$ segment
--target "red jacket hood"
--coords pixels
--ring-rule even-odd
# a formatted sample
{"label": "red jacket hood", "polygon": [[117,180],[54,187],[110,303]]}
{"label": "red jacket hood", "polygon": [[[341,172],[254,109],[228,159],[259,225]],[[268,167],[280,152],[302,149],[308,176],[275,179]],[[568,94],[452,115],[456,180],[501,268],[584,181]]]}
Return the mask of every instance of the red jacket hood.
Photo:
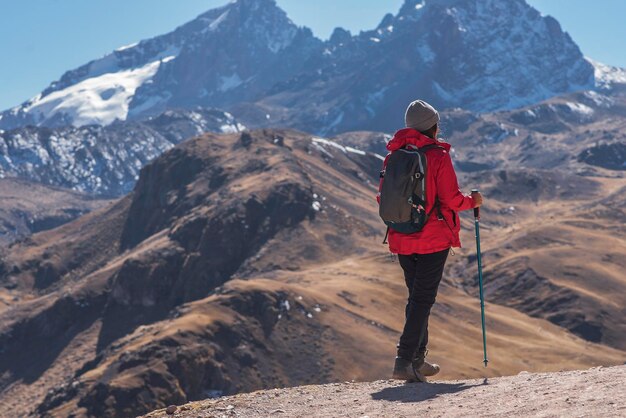
{"label": "red jacket hood", "polygon": [[406,129],[399,130],[389,142],[386,147],[388,151],[392,152],[402,148],[410,144],[414,145],[420,148],[430,145],[436,144],[446,149],[446,151],[450,151],[451,145],[445,142],[433,139],[424,135],[415,129],[409,128],[404,128]]}

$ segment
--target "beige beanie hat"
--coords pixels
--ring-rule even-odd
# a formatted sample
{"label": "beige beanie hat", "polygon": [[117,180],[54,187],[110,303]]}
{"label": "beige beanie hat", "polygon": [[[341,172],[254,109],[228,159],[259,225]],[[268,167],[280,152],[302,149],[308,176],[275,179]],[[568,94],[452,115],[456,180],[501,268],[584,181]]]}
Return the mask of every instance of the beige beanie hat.
{"label": "beige beanie hat", "polygon": [[416,100],[409,105],[406,111],[405,118],[406,127],[415,129],[421,132],[425,131],[429,129],[439,122],[440,119],[439,114],[431,105],[424,101],[420,100]]}

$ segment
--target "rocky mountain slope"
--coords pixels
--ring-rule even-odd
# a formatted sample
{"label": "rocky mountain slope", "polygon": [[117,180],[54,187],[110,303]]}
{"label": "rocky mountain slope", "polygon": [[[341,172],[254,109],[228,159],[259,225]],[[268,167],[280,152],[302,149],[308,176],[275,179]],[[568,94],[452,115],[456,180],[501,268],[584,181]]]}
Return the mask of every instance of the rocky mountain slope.
{"label": "rocky mountain slope", "polygon": [[9,244],[17,240],[22,239],[34,233],[54,228],[79,217],[95,209],[105,206],[110,201],[101,199],[97,199],[92,196],[56,187],[51,187],[21,179],[0,179],[0,241],[0,245]]}
{"label": "rocky mountain slope", "polygon": [[[356,250],[352,245],[340,246],[347,237],[335,237],[329,224],[316,231],[309,224],[321,208],[322,197],[312,190],[311,174],[321,178],[324,149],[299,133],[285,142],[285,133],[261,132],[253,137],[248,134],[199,138],[169,152],[146,168],[134,193],[108,208],[90,214],[53,232],[37,234],[30,241],[16,245],[2,263],[2,284],[13,304],[2,312],[2,385],[6,408],[16,406],[10,399],[13,389],[35,398],[46,394],[51,382],[60,385],[72,376],[107,368],[109,360],[116,367],[119,340],[146,324],[150,324],[168,317],[183,303],[204,298],[237,273],[241,275],[284,269],[295,269]],[[368,178],[363,174],[367,158],[353,162],[343,156],[349,180],[360,184]],[[42,413],[70,401],[73,395],[64,391],[61,400],[52,393],[41,406]],[[87,379],[81,396],[96,396],[108,384]],[[330,246],[313,238],[328,228]],[[356,230],[363,234],[374,234],[367,225],[357,225]],[[40,338],[47,348],[45,355],[38,354]],[[316,154],[308,158],[312,167],[302,168],[309,151]],[[46,332],[37,331],[39,321],[44,321]],[[296,247],[306,256],[293,258]],[[106,407],[89,400],[90,408]],[[72,366],[68,365],[66,354],[75,359]],[[41,393],[28,384],[41,385]],[[342,218],[338,221],[347,225],[351,220]]]}
{"label": "rocky mountain slope", "polygon": [[461,417],[474,416],[518,416],[529,417],[552,416],[576,416],[595,417],[622,416],[626,410],[626,398],[619,384],[626,379],[626,366],[606,368],[601,367],[583,371],[537,374],[522,372],[515,376],[492,379],[438,381],[427,384],[423,383],[403,384],[397,381],[379,381],[368,383],[343,382],[320,386],[306,386],[287,389],[268,390],[183,405],[179,407],[173,405],[168,408],[171,413],[164,409],[147,414],[145,418],[179,417],[184,418],[233,417],[237,416],[256,417],[280,416],[299,417],[372,417],[427,416]]}
{"label": "rocky mountain slope", "polygon": [[[142,414],[159,407],[265,388],[355,380],[374,380],[388,377],[400,328],[405,295],[399,265],[388,260],[374,198],[381,160],[377,155],[303,133],[286,130],[263,130],[221,136],[208,134],[181,143],[145,167],[133,192],[109,206],[13,246],[2,259],[0,285],[6,305],[0,305],[0,415],[121,417]],[[620,173],[567,158],[550,177],[508,167],[463,174],[462,184],[475,185],[480,178],[490,201],[483,214],[490,367],[482,370],[479,308],[475,288],[475,268],[470,225],[463,227],[465,247],[452,256],[432,319],[432,359],[445,365],[442,378],[512,375],[522,370],[551,371],[623,363],[626,357],[623,324],[610,319],[624,317],[623,237],[623,178]],[[509,149],[501,142],[488,145],[491,152],[519,160],[527,151],[512,139]],[[476,145],[470,141],[454,142],[456,155],[461,161]],[[489,122],[480,119],[468,132]],[[577,174],[585,166],[590,172]]]}
{"label": "rocky mountain slope", "polygon": [[[616,174],[626,169],[623,152],[626,139],[624,132],[626,108],[626,84],[615,84],[613,89],[601,92],[593,91],[583,91],[560,96],[514,110],[477,114],[460,108],[441,112],[442,120],[441,124],[442,136],[455,145],[456,158],[455,162],[459,170],[467,173],[497,169],[517,168],[546,169],[567,167],[571,171],[592,174],[605,171],[595,169],[605,168]],[[344,133],[333,137],[337,142],[380,154],[386,154],[386,142],[392,137],[386,133],[361,131]]]}
{"label": "rocky mountain slope", "polygon": [[246,128],[227,113],[213,109],[198,108],[193,110],[170,110],[142,122],[117,122],[105,127],[92,125],[77,128],[73,127],[48,128],[31,126],[0,132],[0,178],[15,177],[103,196],[116,197],[129,192],[134,186],[141,168],[147,163],[183,140],[205,132],[238,132]]}
{"label": "rocky mountain slope", "polygon": [[327,42],[315,38],[309,29],[296,26],[272,0],[236,0],[222,7],[207,12],[167,34],[124,47],[65,74],[36,97],[0,115],[0,128],[9,129],[29,125],[53,127],[69,125],[109,124],[116,120],[139,119],[173,108],[217,107],[227,109],[250,126],[286,126],[324,134],[360,129],[390,131],[400,124],[402,112],[409,101],[419,96],[442,108],[459,107],[479,112],[516,108],[572,91],[595,88],[602,80],[594,74],[594,65],[584,58],[577,46],[553,18],[541,15],[523,0],[500,1],[492,0],[407,0],[396,15],[387,14],[377,28],[353,35],[339,27]]}

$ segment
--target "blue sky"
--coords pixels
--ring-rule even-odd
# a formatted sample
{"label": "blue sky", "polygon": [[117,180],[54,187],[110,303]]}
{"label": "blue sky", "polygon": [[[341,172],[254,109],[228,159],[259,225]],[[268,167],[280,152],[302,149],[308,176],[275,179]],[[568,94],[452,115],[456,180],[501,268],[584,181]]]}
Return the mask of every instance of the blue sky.
{"label": "blue sky", "polygon": [[[226,0],[1,0],[0,5],[0,110],[14,106],[35,95],[65,72],[124,45],[167,32],[207,10],[226,3]],[[543,13],[556,17],[579,45],[585,55],[604,63],[626,67],[626,26],[623,21],[626,14],[626,0],[526,0]],[[318,37],[327,38],[335,26],[342,26],[355,32],[375,27],[386,12],[396,13],[404,0],[276,0],[296,24],[310,27]]]}

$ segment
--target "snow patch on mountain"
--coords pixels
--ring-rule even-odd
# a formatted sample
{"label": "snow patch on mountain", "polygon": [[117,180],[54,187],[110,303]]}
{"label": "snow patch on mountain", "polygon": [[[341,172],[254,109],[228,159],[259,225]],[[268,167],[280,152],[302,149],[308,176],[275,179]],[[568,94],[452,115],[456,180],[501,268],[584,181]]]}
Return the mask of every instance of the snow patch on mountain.
{"label": "snow patch on mountain", "polygon": [[320,144],[325,146],[329,146],[337,149],[345,153],[347,152],[346,148],[338,143],[337,142],[326,139],[325,138],[313,137],[311,139],[313,143]]}
{"label": "snow patch on mountain", "polygon": [[346,146],[345,148],[347,152],[363,156],[367,155],[366,154],[366,152],[352,147]]}
{"label": "snow patch on mountain", "polygon": [[[242,132],[248,128],[241,123],[237,122],[233,115],[228,112],[224,112],[225,119],[217,119],[224,122],[219,126],[219,131],[222,133],[233,133]],[[192,115],[192,119],[196,122],[200,124],[203,120],[203,116],[197,113],[193,112]]]}
{"label": "snow patch on mountain", "polygon": [[375,116],[376,112],[374,108],[383,102],[385,93],[391,86],[385,86],[372,93],[369,93],[366,99],[366,104],[365,108],[371,116]]}
{"label": "snow patch on mountain", "polygon": [[618,67],[608,65],[598,62],[586,57],[586,60],[592,64],[594,68],[595,74],[595,78],[597,87],[602,88],[608,88],[615,84],[626,84],[626,69]]}
{"label": "snow patch on mountain", "polygon": [[420,43],[417,48],[417,50],[422,58],[426,64],[432,63],[433,62],[435,58],[435,54],[434,52],[427,43]]}
{"label": "snow patch on mountain", "polygon": [[237,73],[233,73],[232,75],[228,76],[222,76],[220,79],[221,83],[219,89],[222,93],[233,89],[241,85],[243,81]]}
{"label": "snow patch on mountain", "polygon": [[107,125],[116,120],[126,120],[128,113],[129,104],[137,88],[149,80],[155,75],[161,64],[172,60],[176,56],[170,56],[158,61],[152,62],[139,68],[103,74],[98,76],[89,78],[62,90],[56,91],[44,97],[35,97],[24,111],[35,115],[37,121],[42,122],[57,115],[62,114],[70,118],[75,126],[82,126],[94,124]]}
{"label": "snow patch on mountain", "polygon": [[218,18],[211,22],[207,28],[203,30],[203,33],[211,32],[217,30],[217,29],[222,22],[226,19],[229,13],[228,9],[225,12],[221,14]]}
{"label": "snow patch on mountain", "polygon": [[167,102],[171,96],[171,92],[165,91],[157,95],[151,96],[147,98],[139,104],[128,110],[127,119],[130,119],[134,117],[157,107]]}
{"label": "snow patch on mountain", "polygon": [[592,108],[581,103],[577,103],[567,102],[565,104],[568,108],[574,112],[584,115],[591,115],[595,112]]}
{"label": "snow patch on mountain", "polygon": [[616,102],[612,98],[592,90],[583,93],[583,97],[589,100],[596,106],[605,108],[609,108]]}
{"label": "snow patch on mountain", "polygon": [[333,158],[335,158],[323,147],[329,147],[337,149],[345,154],[350,153],[359,155],[364,156],[368,154],[365,151],[352,147],[339,144],[338,142],[323,138],[317,137],[312,137],[311,140],[315,148],[324,154]]}
{"label": "snow patch on mountain", "polygon": [[134,42],[134,43],[120,47],[114,51],[120,52],[129,49],[133,48],[139,44],[139,42]]}

